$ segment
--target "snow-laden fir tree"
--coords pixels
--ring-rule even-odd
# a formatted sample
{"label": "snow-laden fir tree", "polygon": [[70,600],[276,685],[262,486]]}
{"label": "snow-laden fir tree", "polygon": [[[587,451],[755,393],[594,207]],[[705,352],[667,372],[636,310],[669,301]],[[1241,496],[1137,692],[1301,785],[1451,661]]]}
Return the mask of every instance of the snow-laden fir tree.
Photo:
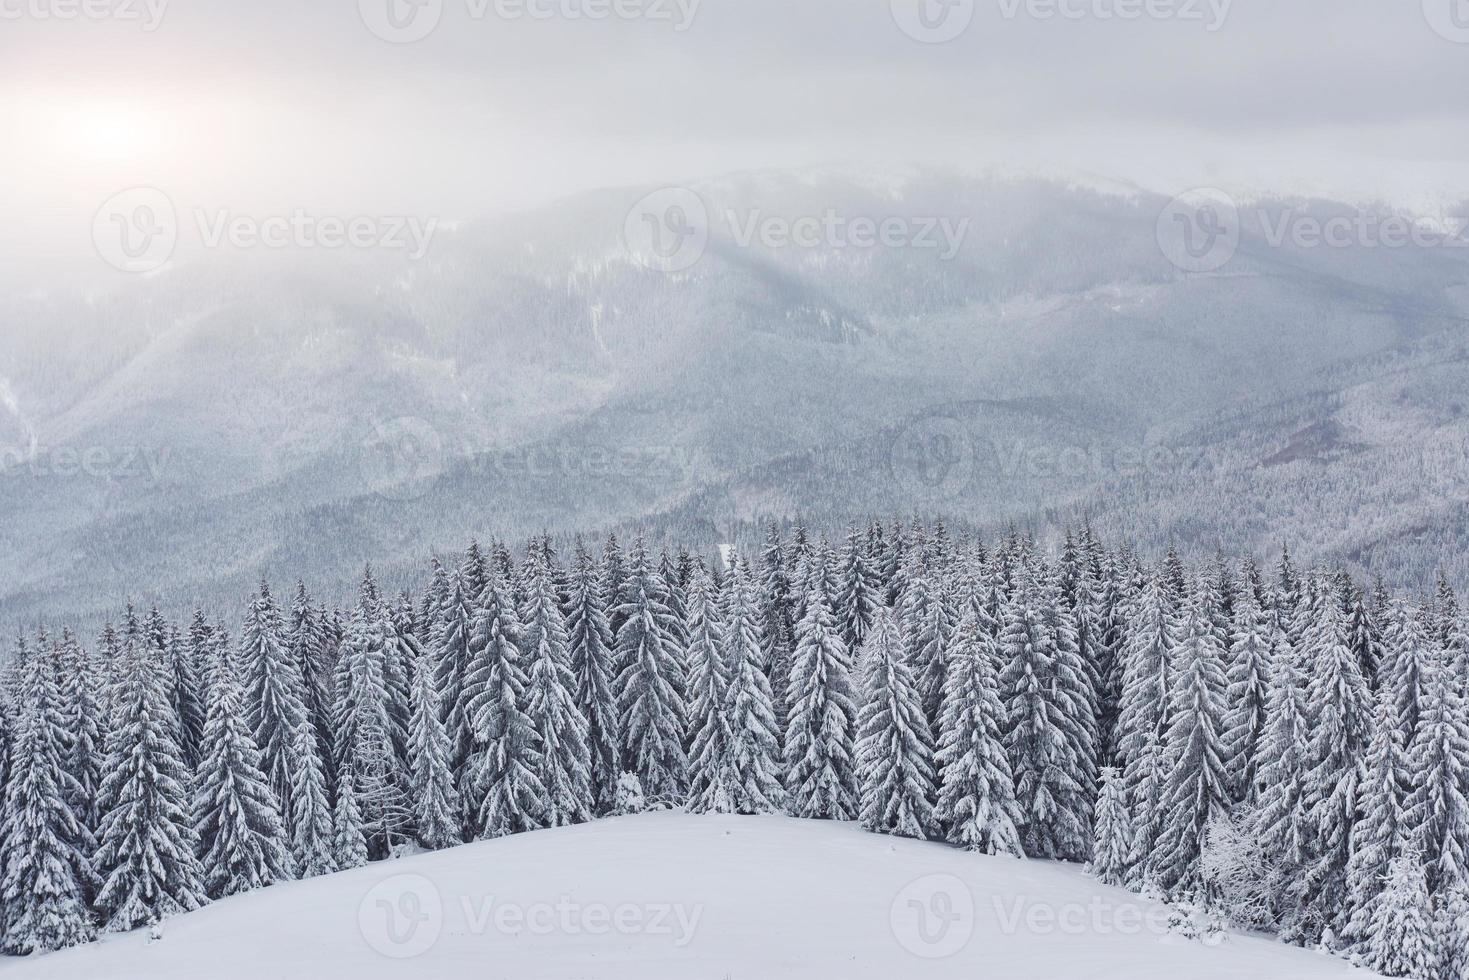
{"label": "snow-laden fir tree", "polygon": [[613,691],[612,637],[603,590],[606,569],[599,570],[591,554],[579,542],[571,584],[571,597],[567,619],[575,701],[587,722],[587,744],[590,763],[590,787],[595,813],[606,814],[615,803],[617,778],[619,774],[617,709]]}
{"label": "snow-laden fir tree", "polygon": [[949,663],[936,755],[941,781],[935,815],[953,844],[983,853],[1024,856],[1018,829],[1021,814],[1015,799],[1013,778],[1002,738],[1004,712],[1000,700],[997,668],[999,653],[996,640],[980,623],[978,613],[970,610],[953,633],[947,657]]}
{"label": "snow-laden fir tree", "polygon": [[411,837],[411,812],[407,795],[406,777],[395,742],[385,675],[386,617],[370,569],[359,590],[359,600],[346,631],[335,673],[337,696],[334,715],[339,795],[345,772],[350,771],[354,783],[352,795],[361,816],[361,826],[374,856],[383,856]]}
{"label": "snow-laden fir tree", "polygon": [[507,584],[496,573],[485,585],[470,641],[470,660],[465,680],[472,744],[465,802],[473,833],[484,840],[542,827],[547,793],[539,775],[540,758],[537,734],[525,710],[527,680],[521,647],[522,627]]}
{"label": "snow-laden fir tree", "polygon": [[1252,812],[1255,832],[1271,875],[1269,895],[1274,911],[1283,916],[1299,906],[1299,873],[1307,858],[1312,831],[1305,807],[1309,736],[1309,718],[1302,660],[1283,630],[1278,626],[1272,627],[1272,670],[1266,725],[1257,750],[1256,802]]}
{"label": "snow-laden fir tree", "polygon": [[189,775],[183,763],[167,698],[168,672],[160,651],[151,650],[137,631],[127,631],[114,707],[115,726],[107,737],[107,759],[100,796],[105,806],[94,865],[103,880],[94,905],[111,931],[126,931],[202,906],[206,901],[189,810]]}
{"label": "snow-laden fir tree", "polygon": [[538,773],[545,794],[540,820],[547,826],[561,826],[584,822],[592,816],[591,760],[587,742],[587,722],[575,700],[576,681],[571,668],[569,637],[552,569],[547,565],[548,556],[544,551],[529,560],[526,573],[527,602],[523,637],[528,671],[526,713],[537,741]]}
{"label": "snow-laden fir tree", "polygon": [[292,796],[296,806],[296,819],[291,830],[291,851],[299,878],[309,878],[337,871],[333,843],[332,810],[328,799],[324,765],[311,727],[304,727],[296,733],[295,755],[302,763],[293,775]]}
{"label": "snow-laden fir tree", "polygon": [[733,734],[727,699],[731,680],[729,667],[724,658],[727,646],[722,615],[709,576],[701,568],[693,574],[687,597],[689,636],[687,659],[689,666],[689,726],[692,736],[689,754],[689,807],[695,812],[732,812],[734,805],[730,753]]}
{"label": "snow-laden fir tree", "polygon": [[1073,749],[1086,741],[1081,729],[1085,707],[1075,697],[1075,680],[1058,666],[1057,633],[1047,619],[1048,610],[1042,608],[1041,596],[1045,594],[1037,585],[1030,570],[1022,568],[1007,610],[1000,645],[1006,664],[1000,678],[1006,713],[1004,741],[1016,783],[1016,800],[1020,807],[1022,840],[1030,856],[1085,860],[1090,846],[1091,803],[1087,790],[1094,773]]}
{"label": "snow-laden fir tree", "polygon": [[24,955],[60,949],[90,941],[95,935],[88,903],[96,883],[89,856],[95,842],[68,800],[77,798],[79,787],[62,763],[67,739],[56,659],[49,650],[40,649],[21,665],[20,695],[0,829],[5,848],[0,858],[0,937],[7,952]]}
{"label": "snow-laden fir tree", "polygon": [[[458,774],[464,774],[472,743],[467,696],[464,685],[471,657],[470,645],[474,630],[479,593],[473,591],[469,577],[459,571],[452,578],[446,602],[440,612],[431,641],[437,667],[436,683],[440,694],[445,729],[450,741],[450,767]],[[467,790],[466,784],[460,782],[461,791]]]}
{"label": "snow-laden fir tree", "polygon": [[1440,661],[1429,664],[1423,678],[1419,725],[1406,755],[1410,791],[1404,803],[1405,833],[1421,847],[1430,887],[1435,893],[1448,887],[1469,883],[1469,708],[1463,696],[1464,678],[1456,677],[1448,664]]}
{"label": "snow-laden fir tree", "polygon": [[1446,980],[1469,980],[1469,885],[1457,885],[1438,895],[1438,910],[1436,924],[1441,973]]}
{"label": "snow-laden fir tree", "polygon": [[338,870],[348,870],[366,865],[369,860],[369,847],[362,814],[357,801],[356,788],[358,781],[350,763],[340,770],[337,799],[333,814],[332,841],[333,863]]}
{"label": "snow-laden fir tree", "polygon": [[789,716],[785,742],[786,781],[790,811],[798,817],[850,820],[857,815],[858,791],[854,737],[857,711],[851,684],[849,654],[836,632],[825,595],[816,587],[805,600],[806,614],[796,628],[796,641],[787,696]]}
{"label": "snow-laden fir tree", "polygon": [[907,658],[912,667],[926,717],[935,723],[942,700],[946,663],[944,653],[957,618],[940,582],[924,572],[915,554],[909,559],[915,563],[908,570],[908,580],[899,612],[908,649]]}
{"label": "snow-laden fir tree", "polygon": [[1402,734],[1397,725],[1395,698],[1390,688],[1384,685],[1378,691],[1371,739],[1356,784],[1355,820],[1350,833],[1350,850],[1342,908],[1344,919],[1342,934],[1348,942],[1360,942],[1366,934],[1369,919],[1385,885],[1390,862],[1404,849],[1403,807],[1408,779]]}
{"label": "snow-laden fir tree", "polygon": [[860,823],[869,831],[924,839],[934,828],[935,771],[933,739],[913,673],[907,661],[905,637],[890,611],[883,607],[877,613],[859,658],[863,675],[863,699],[858,721],[857,760],[861,791]]}
{"label": "snow-laden fir tree", "polygon": [[1270,629],[1269,614],[1261,608],[1252,591],[1247,589],[1236,602],[1234,613],[1234,630],[1231,642],[1227,672],[1228,683],[1223,748],[1231,798],[1237,802],[1252,800],[1255,782],[1257,748],[1264,728],[1269,691],[1270,661]]}
{"label": "snow-laden fir tree", "polygon": [[1062,793],[1058,798],[1065,815],[1059,824],[1070,836],[1060,838],[1066,855],[1071,860],[1084,861],[1090,858],[1091,827],[1096,795],[1096,776],[1099,766],[1097,751],[1097,694],[1099,679],[1081,646],[1080,612],[1069,608],[1061,599],[1053,576],[1046,580],[1042,610],[1046,626],[1055,641],[1055,680],[1052,696],[1060,718],[1062,768],[1074,774],[1075,791]]}
{"label": "snow-laden fir tree", "polygon": [[1104,884],[1120,886],[1127,884],[1134,848],[1132,825],[1126,795],[1126,785],[1120,771],[1114,767],[1104,767],[1101,771],[1101,786],[1096,807],[1093,828],[1093,854],[1088,868]]}
{"label": "snow-laden fir tree", "polygon": [[285,845],[287,839],[277,798],[263,775],[260,755],[246,721],[239,684],[233,663],[227,660],[217,664],[210,682],[201,760],[194,792],[195,830],[206,892],[215,899],[264,887],[292,876],[292,859]]}
{"label": "snow-laden fir tree", "polygon": [[[102,778],[103,744],[102,709],[99,697],[100,688],[97,666],[68,629],[62,635],[60,657],[60,709],[64,733],[62,765],[71,780],[67,784],[67,803],[89,836],[94,838],[100,822],[97,795]],[[87,855],[90,860],[92,845],[88,845]]]}
{"label": "snow-laden fir tree", "polygon": [[660,574],[652,568],[640,537],[631,550],[617,613],[623,624],[617,635],[615,659],[618,669],[616,686],[624,768],[637,774],[648,802],[654,805],[682,805],[687,787],[687,761],[684,745],[686,721],[684,659],[676,638],[681,629],[668,605],[668,590]]}
{"label": "snow-laden fir tree", "polygon": [[747,563],[732,555],[728,582],[724,596],[723,660],[729,677],[724,713],[728,721],[730,736],[722,766],[726,773],[721,781],[729,793],[730,811],[746,814],[778,812],[784,802],[784,790],[781,784],[781,744],[776,722],[773,695],[763,668],[759,639],[760,615],[756,586]]}
{"label": "snow-laden fir tree", "polygon": [[258,593],[247,610],[242,630],[238,664],[244,691],[243,709],[260,752],[262,767],[273,795],[278,800],[288,832],[294,825],[293,775],[303,763],[295,757],[299,731],[309,725],[304,696],[304,683],[297,664],[284,642],[284,631],[279,611],[267,584],[262,582]]}
{"label": "snow-laden fir tree", "polygon": [[1397,722],[1407,744],[1411,745],[1417,733],[1428,678],[1439,657],[1439,646],[1430,636],[1424,624],[1421,611],[1400,598],[1391,604],[1385,636],[1385,660],[1382,666],[1381,680],[1396,692]]}
{"label": "snow-laden fir tree", "polygon": [[1362,960],[1368,968],[1385,976],[1436,980],[1440,963],[1434,925],[1434,915],[1422,859],[1415,847],[1410,846],[1392,860],[1382,894],[1371,911],[1362,947]]}
{"label": "snow-laden fir tree", "polygon": [[1228,812],[1230,804],[1222,744],[1225,691],[1224,652],[1210,618],[1211,591],[1200,587],[1186,602],[1178,643],[1173,653],[1173,674],[1169,713],[1171,720],[1166,743],[1167,775],[1161,798],[1161,817],[1149,862],[1149,875],[1172,899],[1187,901],[1206,899],[1200,862],[1206,831],[1212,821]]}
{"label": "snow-laden fir tree", "polygon": [[202,613],[196,612],[187,642],[176,635],[169,637],[169,664],[171,672],[170,697],[180,725],[180,748],[186,764],[192,769],[198,765],[201,754],[206,705],[203,679],[209,675],[201,673],[205,665],[198,663],[195,654],[197,645],[194,639],[195,631],[204,625]]}
{"label": "snow-laden fir tree", "polygon": [[1370,688],[1360,672],[1360,660],[1350,645],[1349,624],[1341,604],[1329,600],[1322,602],[1316,623],[1307,635],[1305,655],[1308,677],[1306,701],[1312,717],[1302,803],[1313,829],[1308,867],[1301,883],[1312,915],[1311,931],[1338,931],[1342,923],[1336,920],[1346,882],[1351,830],[1355,816],[1360,762],[1366,750],[1371,730],[1372,706]]}
{"label": "snow-laden fir tree", "polygon": [[872,625],[874,617],[882,603],[877,573],[872,564],[867,542],[856,526],[852,524],[840,557],[840,590],[836,598],[836,616],[841,637],[850,651],[860,648]]}
{"label": "snow-laden fir tree", "polygon": [[462,842],[462,807],[450,762],[451,746],[443,722],[436,683],[436,666],[429,652],[421,652],[413,673],[412,714],[409,744],[409,786],[417,841],[430,850],[452,846]]}
{"label": "snow-laden fir tree", "polygon": [[[1123,649],[1123,682],[1116,739],[1123,767],[1137,850],[1131,864],[1140,873],[1144,871],[1162,812],[1160,802],[1166,774],[1164,755],[1168,725],[1174,639],[1168,591],[1160,575],[1147,579],[1129,616],[1130,632]],[[1130,884],[1140,884],[1136,875]]]}

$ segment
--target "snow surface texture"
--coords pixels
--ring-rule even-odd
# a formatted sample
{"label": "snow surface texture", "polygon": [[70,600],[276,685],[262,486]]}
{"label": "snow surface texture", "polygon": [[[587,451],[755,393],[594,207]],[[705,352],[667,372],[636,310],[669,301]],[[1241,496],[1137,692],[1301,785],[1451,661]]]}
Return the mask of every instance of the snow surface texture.
{"label": "snow surface texture", "polygon": [[192,980],[429,977],[439,980],[655,980],[927,978],[1062,980],[1069,978],[1250,978],[1256,980],[1368,975],[1336,959],[1262,939],[1231,934],[1214,943],[1167,933],[1165,907],[1095,881],[1073,866],[974,855],[939,845],[863,833],[854,825],[789,819],[655,813],[539,832],[424,854],[238,896],[166,922],[156,942],[145,929],[60,953],[0,964],[0,975],[19,980]]}

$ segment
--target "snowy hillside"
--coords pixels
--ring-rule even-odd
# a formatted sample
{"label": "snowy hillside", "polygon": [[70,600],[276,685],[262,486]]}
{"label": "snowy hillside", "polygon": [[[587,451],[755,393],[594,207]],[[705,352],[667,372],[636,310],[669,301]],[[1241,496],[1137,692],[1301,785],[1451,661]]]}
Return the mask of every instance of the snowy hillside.
{"label": "snowy hillside", "polygon": [[1073,866],[972,855],[943,846],[867,834],[850,825],[765,817],[717,817],[663,813],[616,819],[463,846],[232,898],[166,923],[162,940],[150,944],[144,932],[106,938],[103,943],[0,966],[8,980],[154,980],[432,977],[436,980],[612,980],[690,980],[730,978],[829,980],[924,978],[1252,978],[1368,977],[1337,960],[1265,940],[1234,935],[1213,946],[1166,933],[1164,907],[1098,883]]}

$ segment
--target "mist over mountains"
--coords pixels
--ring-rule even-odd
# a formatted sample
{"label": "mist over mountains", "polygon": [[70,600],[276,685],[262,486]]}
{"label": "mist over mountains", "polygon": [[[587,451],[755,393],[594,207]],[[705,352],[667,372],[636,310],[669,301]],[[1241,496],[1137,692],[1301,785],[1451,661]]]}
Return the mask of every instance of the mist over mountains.
{"label": "mist over mountains", "polygon": [[[1356,240],[1339,246],[1279,239],[1276,222],[1354,215],[1358,209],[1334,202],[1265,200],[1243,208],[1239,251],[1219,270],[1188,274],[1169,262],[1157,239],[1166,199],[1130,188],[915,172],[892,177],[829,172],[743,174],[690,185],[711,214],[709,247],[697,262],[673,275],[639,263],[623,244],[630,208],[654,187],[592,192],[534,212],[438,228],[427,256],[414,263],[395,253],[217,252],[182,257],[162,272],[106,288],[16,290],[1,298],[0,411],[0,620],[101,612],[132,596],[176,604],[234,602],[260,577],[307,577],[320,591],[344,590],[368,560],[391,578],[470,538],[634,524],[694,546],[739,539],[764,519],[946,513],[998,531],[1013,523],[1042,535],[1085,517],[1109,536],[1150,548],[1277,550],[1283,540],[1308,560],[1341,561],[1402,587],[1422,587],[1439,571],[1469,579],[1469,426],[1464,407],[1469,369],[1469,249]],[[771,216],[790,221],[827,215],[966,223],[961,248],[949,259],[942,248],[741,243],[734,231]]]}

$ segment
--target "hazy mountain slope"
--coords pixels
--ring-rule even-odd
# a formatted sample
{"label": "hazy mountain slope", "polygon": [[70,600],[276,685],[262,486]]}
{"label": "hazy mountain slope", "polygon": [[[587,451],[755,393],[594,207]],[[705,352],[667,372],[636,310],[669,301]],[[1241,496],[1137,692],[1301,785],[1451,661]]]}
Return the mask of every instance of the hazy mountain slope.
{"label": "hazy mountain slope", "polygon": [[[538,212],[445,230],[421,263],[380,256],[212,254],[108,292],[14,294],[1,299],[0,359],[4,519],[0,526],[0,615],[99,609],[161,590],[178,602],[235,600],[260,572],[341,585],[368,559],[395,568],[470,535],[615,525],[654,516],[712,535],[760,515],[946,510],[989,523],[1040,518],[1105,491],[1109,520],[1128,535],[1183,534],[1185,497],[1169,472],[1122,470],[1115,459],[1153,447],[1265,438],[1254,413],[1333,386],[1334,365],[1373,365],[1388,352],[1463,331],[1464,259],[1447,249],[1270,248],[1252,215],[1238,256],[1221,274],[1186,276],[1165,261],[1154,236],[1162,201],[1144,194],[1110,196],[1058,184],[911,174],[891,181],[821,173],[745,175],[695,185],[714,217],[709,253],[679,276],[639,267],[619,244],[627,211],[647,189],[593,193]],[[918,216],[970,222],[962,249],[948,262],[935,250],[741,247],[729,230],[754,216],[802,217],[834,211],[850,217]],[[1395,533],[1447,533],[1452,508],[1413,509],[1386,523],[1359,556],[1395,579],[1416,575],[1393,543]],[[1310,485],[1271,480],[1249,514],[1227,510],[1255,542],[1301,533],[1292,511]],[[1423,425],[1457,398],[1449,381],[1413,389],[1425,408],[1395,424]],[[1325,420],[1303,409],[1282,420],[1276,453],[1292,433]],[[1337,206],[1294,201],[1312,212]]]}

